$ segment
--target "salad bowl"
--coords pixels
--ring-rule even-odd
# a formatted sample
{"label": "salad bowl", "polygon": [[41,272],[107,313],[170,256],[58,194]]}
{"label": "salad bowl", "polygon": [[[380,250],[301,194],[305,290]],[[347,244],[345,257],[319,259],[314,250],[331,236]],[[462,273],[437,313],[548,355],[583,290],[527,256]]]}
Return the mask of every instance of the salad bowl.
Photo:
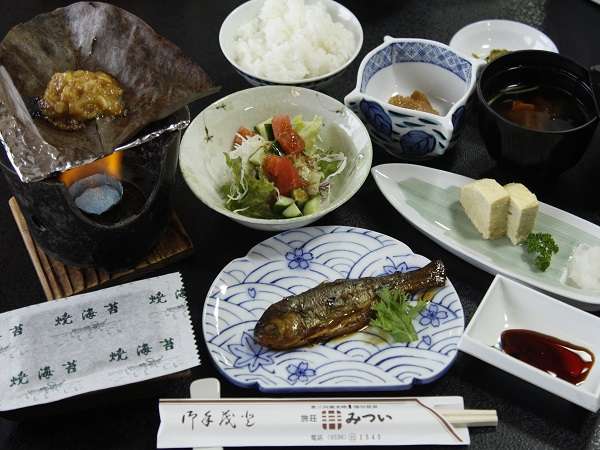
{"label": "salad bowl", "polygon": [[[386,36],[383,43],[365,56],[358,71],[356,88],[345,97],[344,102],[365,122],[374,141],[394,156],[406,160],[421,160],[443,155],[456,141],[464,122],[465,106],[475,86],[478,65],[468,58],[463,56],[444,44],[434,41],[422,39],[399,39]],[[387,100],[395,94],[410,95],[415,89],[424,93],[441,115],[394,106]]]}
{"label": "salad bowl", "polygon": [[[360,188],[369,174],[372,158],[372,147],[368,132],[360,120],[352,111],[336,100],[322,93],[303,88],[284,86],[262,86],[236,92],[221,99],[210,105],[195,118],[186,131],[181,143],[180,166],[184,179],[194,194],[207,206],[217,212],[251,228],[268,231],[279,231],[305,226],[317,220],[349,200]],[[227,164],[225,156],[232,148],[232,142],[238,129],[243,126],[251,129],[267,118],[283,114],[294,116],[300,115],[309,120],[318,115],[324,123],[318,133],[323,145],[345,155],[345,168],[332,179],[329,185],[329,194],[322,203],[322,207],[312,214],[291,218],[258,218],[246,216],[227,209],[223,188],[231,180],[232,172]],[[254,194],[249,190],[247,195]]]}

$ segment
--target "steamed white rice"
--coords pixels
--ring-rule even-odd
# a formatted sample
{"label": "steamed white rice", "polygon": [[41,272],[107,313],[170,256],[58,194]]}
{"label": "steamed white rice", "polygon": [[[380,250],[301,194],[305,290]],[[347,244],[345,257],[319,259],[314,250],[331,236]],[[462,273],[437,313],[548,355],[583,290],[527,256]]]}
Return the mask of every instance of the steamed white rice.
{"label": "steamed white rice", "polygon": [[352,32],[339,23],[335,23],[322,2],[307,3],[303,0],[266,0],[256,18],[241,27],[236,36],[234,48],[234,59],[243,69],[252,75],[277,81],[290,82],[323,75],[339,68],[349,60],[355,49],[355,39]]}

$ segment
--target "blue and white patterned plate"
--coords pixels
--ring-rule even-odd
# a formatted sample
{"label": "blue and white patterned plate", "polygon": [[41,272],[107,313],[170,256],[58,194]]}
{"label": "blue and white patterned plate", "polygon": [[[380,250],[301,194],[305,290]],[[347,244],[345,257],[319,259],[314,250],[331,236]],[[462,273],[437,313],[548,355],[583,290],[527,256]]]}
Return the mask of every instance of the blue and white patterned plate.
{"label": "blue and white patterned plate", "polygon": [[410,271],[426,265],[429,261],[425,257],[413,254],[409,247],[399,241],[376,232],[357,228],[328,226],[303,228],[284,232],[255,246],[246,257],[234,260],[225,267],[211,286],[205,303],[203,315],[203,334],[210,354],[221,373],[231,382],[242,387],[256,387],[265,392],[372,390],[400,390],[436,380],[446,372],[455,358],[459,341],[464,329],[464,315],[458,295],[449,280],[444,288],[427,291],[424,295],[431,297],[430,305],[414,321],[419,340],[408,344],[394,343],[386,334],[373,327],[324,343],[286,351],[275,351],[260,346],[253,338],[253,327],[267,307],[287,296],[300,293],[323,282],[343,278],[356,278]]}

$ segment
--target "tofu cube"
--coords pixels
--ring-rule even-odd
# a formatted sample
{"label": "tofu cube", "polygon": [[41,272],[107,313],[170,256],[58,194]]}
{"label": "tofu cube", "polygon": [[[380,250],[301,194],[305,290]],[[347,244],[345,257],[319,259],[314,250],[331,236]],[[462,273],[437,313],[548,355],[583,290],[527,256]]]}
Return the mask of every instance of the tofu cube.
{"label": "tofu cube", "polygon": [[523,184],[517,183],[511,183],[504,186],[510,197],[507,225],[507,235],[513,244],[516,245],[525,240],[532,231],[534,227],[539,207],[539,203],[536,196],[531,192]]}
{"label": "tofu cube", "polygon": [[496,239],[505,235],[507,230],[507,218],[510,198],[506,190],[498,183],[492,179],[480,179],[467,184],[461,188],[460,197],[460,202],[470,220],[477,229],[482,235],[484,239]]}

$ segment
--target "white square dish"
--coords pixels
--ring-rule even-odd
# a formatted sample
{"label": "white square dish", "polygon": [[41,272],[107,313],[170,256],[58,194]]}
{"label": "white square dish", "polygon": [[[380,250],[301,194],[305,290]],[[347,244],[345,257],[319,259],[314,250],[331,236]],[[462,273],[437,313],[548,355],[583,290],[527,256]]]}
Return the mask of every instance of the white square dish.
{"label": "white square dish", "polygon": [[527,329],[548,335],[587,348],[595,355],[600,355],[600,318],[575,308],[510,279],[497,275],[480,304],[464,333],[459,346],[460,350],[593,412],[599,411],[600,403],[600,369],[594,364],[587,378],[580,385],[575,385],[547,373],[515,358],[494,347],[499,345],[501,333],[507,329]]}

